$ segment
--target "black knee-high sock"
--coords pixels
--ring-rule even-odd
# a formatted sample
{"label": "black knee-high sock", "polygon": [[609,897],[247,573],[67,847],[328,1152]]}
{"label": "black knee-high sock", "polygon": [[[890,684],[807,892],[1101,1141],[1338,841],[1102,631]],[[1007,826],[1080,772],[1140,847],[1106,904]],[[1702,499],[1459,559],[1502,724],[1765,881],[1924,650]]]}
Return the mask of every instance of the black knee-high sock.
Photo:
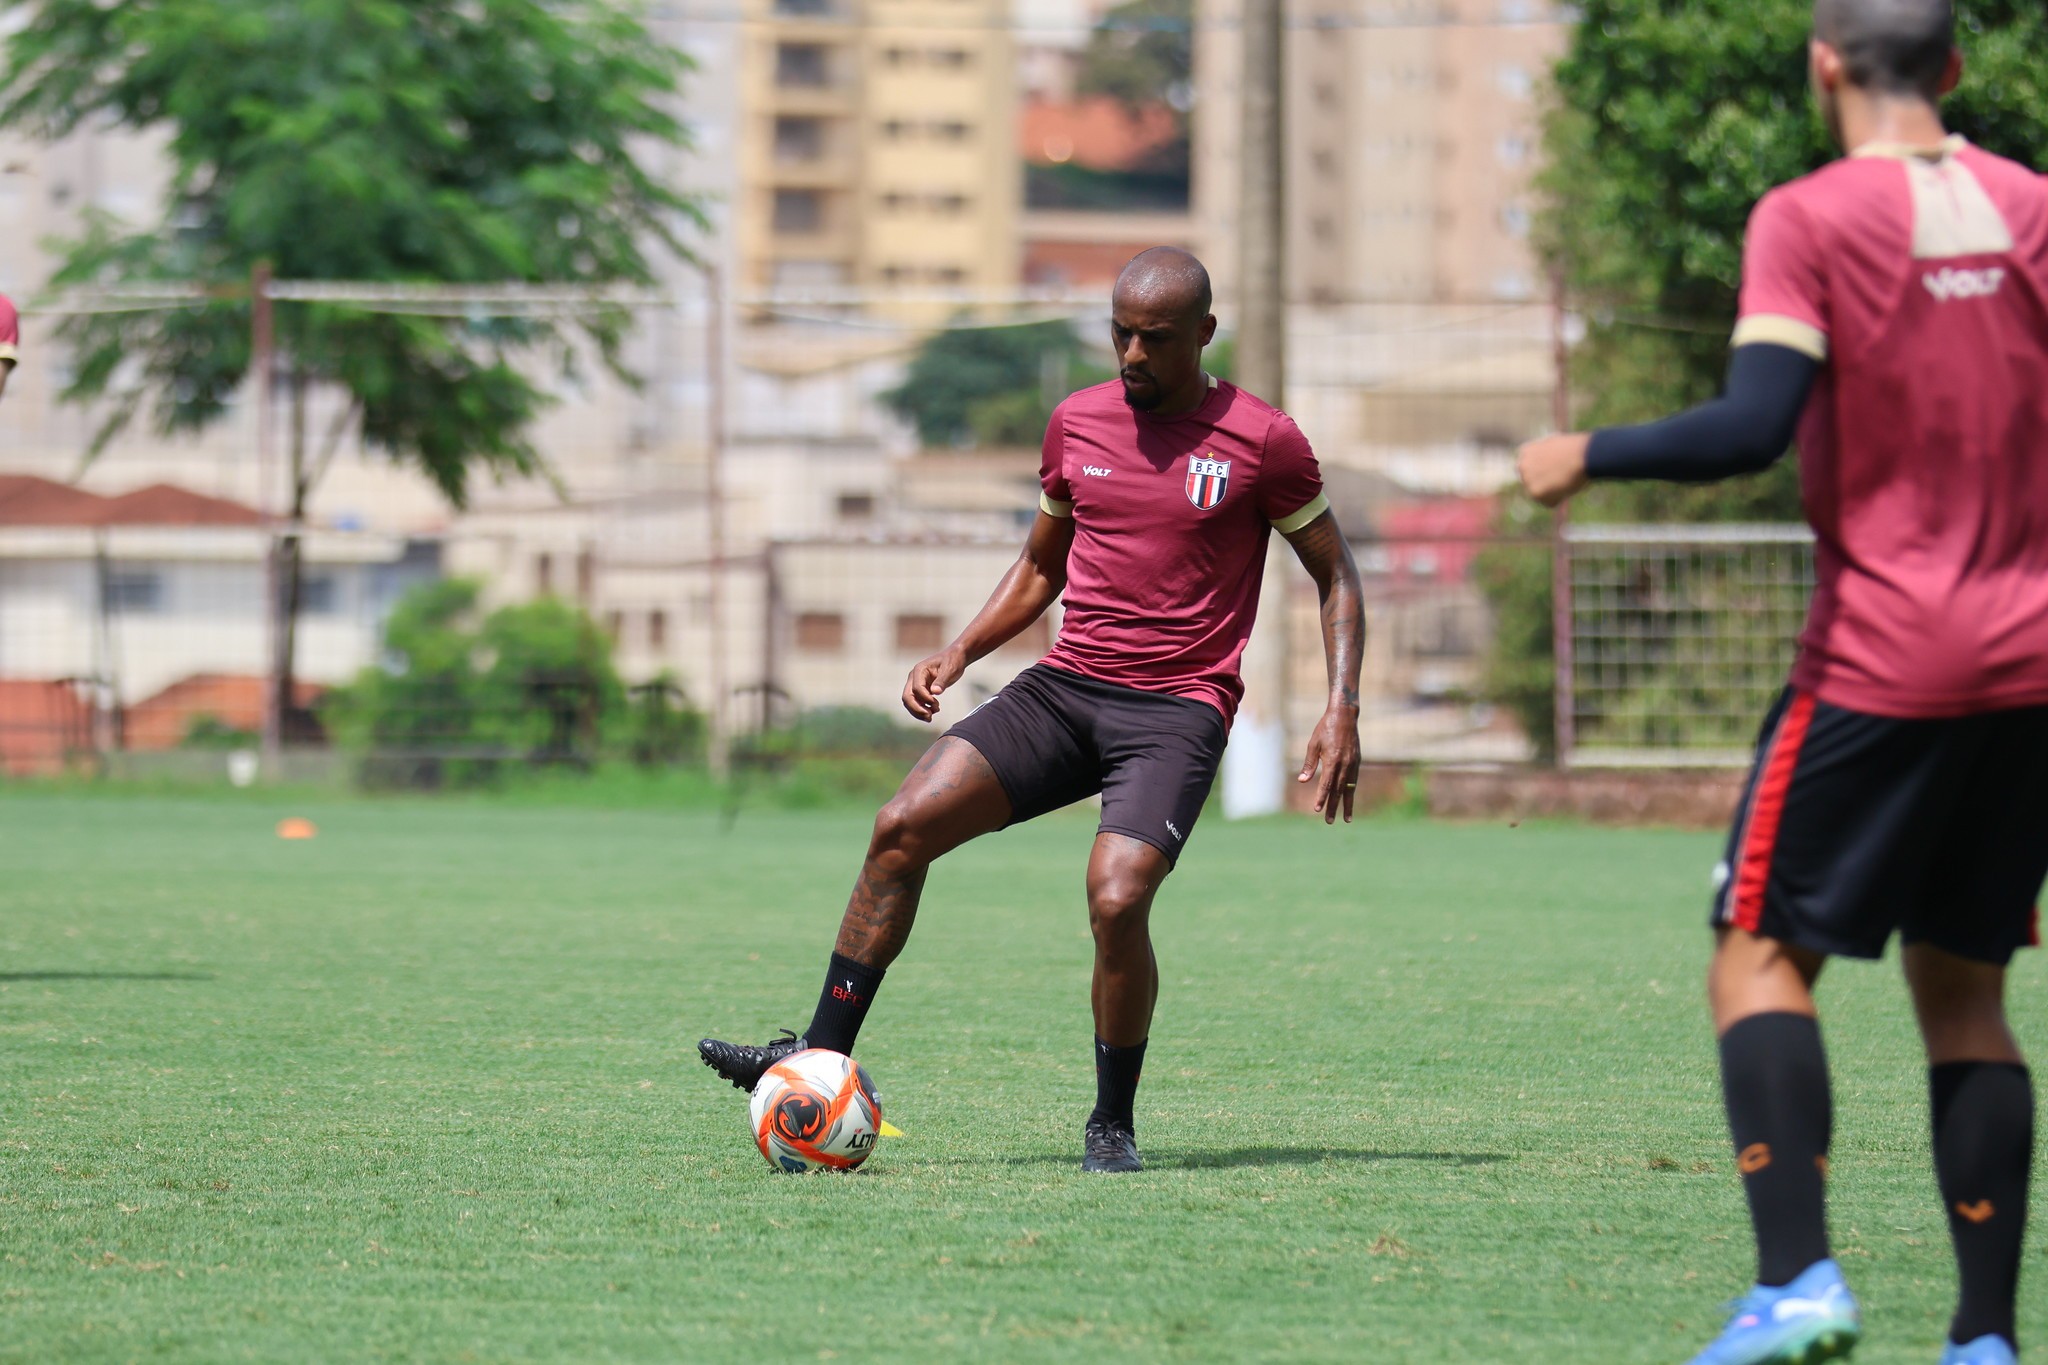
{"label": "black knee-high sock", "polygon": [[1135,1094],[1139,1084],[1147,1044],[1142,1042],[1132,1047],[1114,1047],[1097,1038],[1095,1047],[1098,1085],[1098,1098],[1089,1122],[1111,1122],[1127,1127],[1133,1126]]}
{"label": "black knee-high sock", "polygon": [[1930,1068],[1935,1162],[1959,1270],[1961,1300],[1949,1334],[1960,1345],[1990,1334],[2001,1335],[2016,1346],[2015,1303],[2027,1209],[2034,1136],[2034,1098],[2028,1068],[2014,1063],[1956,1062]]}
{"label": "black knee-high sock", "polygon": [[868,966],[834,952],[814,1017],[804,1036],[811,1047],[850,1054],[874,996],[882,982],[886,969]]}
{"label": "black knee-high sock", "polygon": [[1727,1032],[1720,1044],[1725,1103],[1758,1245],[1759,1284],[1781,1287],[1830,1254],[1825,1218],[1824,1179],[1833,1121],[1827,1064],[1816,1019],[1780,1011],[1745,1018]]}

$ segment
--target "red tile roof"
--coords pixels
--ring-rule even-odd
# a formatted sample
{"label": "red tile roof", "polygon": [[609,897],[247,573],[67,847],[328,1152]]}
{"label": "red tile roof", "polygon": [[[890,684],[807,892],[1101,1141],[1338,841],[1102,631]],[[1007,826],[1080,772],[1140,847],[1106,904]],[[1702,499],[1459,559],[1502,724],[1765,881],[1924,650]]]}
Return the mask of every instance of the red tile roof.
{"label": "red tile roof", "polygon": [[1039,164],[1074,162],[1086,168],[1103,171],[1133,170],[1143,164],[1148,156],[1173,140],[1180,127],[1173,110],[1162,104],[1148,107],[1135,116],[1120,102],[1104,95],[1064,103],[1035,99],[1026,102],[1019,120],[1019,149],[1024,161]]}
{"label": "red tile roof", "polygon": [[243,504],[208,496],[167,484],[155,484],[113,497],[103,496],[69,485],[31,475],[0,475],[0,525],[81,527],[122,526],[188,527],[195,526],[260,526],[263,514]]}

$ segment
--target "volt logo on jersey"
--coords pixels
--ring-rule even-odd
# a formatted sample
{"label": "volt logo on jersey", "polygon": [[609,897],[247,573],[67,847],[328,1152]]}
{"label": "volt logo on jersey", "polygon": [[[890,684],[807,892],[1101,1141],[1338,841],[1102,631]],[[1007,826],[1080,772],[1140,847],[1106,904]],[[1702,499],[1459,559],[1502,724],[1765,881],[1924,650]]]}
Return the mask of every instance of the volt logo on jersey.
{"label": "volt logo on jersey", "polygon": [[1928,273],[1923,276],[1923,284],[1938,302],[1964,301],[1993,297],[1999,293],[2008,272],[2001,268],[1974,270],[1946,268],[1936,273]]}
{"label": "volt logo on jersey", "polygon": [[1208,511],[1218,506],[1226,494],[1232,461],[1191,455],[1186,480],[1187,499],[1199,510]]}

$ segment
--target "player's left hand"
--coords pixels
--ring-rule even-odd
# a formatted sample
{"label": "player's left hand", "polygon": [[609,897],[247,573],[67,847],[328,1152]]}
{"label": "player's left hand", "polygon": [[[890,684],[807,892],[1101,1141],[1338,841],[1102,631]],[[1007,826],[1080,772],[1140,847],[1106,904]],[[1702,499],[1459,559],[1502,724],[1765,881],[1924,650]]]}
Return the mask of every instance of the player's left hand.
{"label": "player's left hand", "polygon": [[1326,825],[1335,824],[1340,808],[1345,822],[1351,822],[1361,761],[1357,706],[1334,701],[1324,714],[1310,740],[1305,762],[1297,780],[1303,784],[1317,779],[1313,810],[1324,816]]}
{"label": "player's left hand", "polygon": [[1531,498],[1546,507],[1555,508],[1585,489],[1589,482],[1586,466],[1591,435],[1579,433],[1552,436],[1533,441],[1521,447],[1518,457],[1518,471],[1523,487]]}

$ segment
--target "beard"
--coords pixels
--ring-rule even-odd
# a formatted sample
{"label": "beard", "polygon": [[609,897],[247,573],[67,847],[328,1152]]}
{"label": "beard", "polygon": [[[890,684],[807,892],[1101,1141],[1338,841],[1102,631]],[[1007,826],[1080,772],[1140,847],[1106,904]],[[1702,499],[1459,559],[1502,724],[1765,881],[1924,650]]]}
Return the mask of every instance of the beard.
{"label": "beard", "polygon": [[1165,391],[1154,381],[1150,381],[1150,387],[1143,391],[1135,390],[1128,379],[1123,379],[1123,396],[1128,406],[1137,411],[1149,412],[1157,409],[1165,399]]}

